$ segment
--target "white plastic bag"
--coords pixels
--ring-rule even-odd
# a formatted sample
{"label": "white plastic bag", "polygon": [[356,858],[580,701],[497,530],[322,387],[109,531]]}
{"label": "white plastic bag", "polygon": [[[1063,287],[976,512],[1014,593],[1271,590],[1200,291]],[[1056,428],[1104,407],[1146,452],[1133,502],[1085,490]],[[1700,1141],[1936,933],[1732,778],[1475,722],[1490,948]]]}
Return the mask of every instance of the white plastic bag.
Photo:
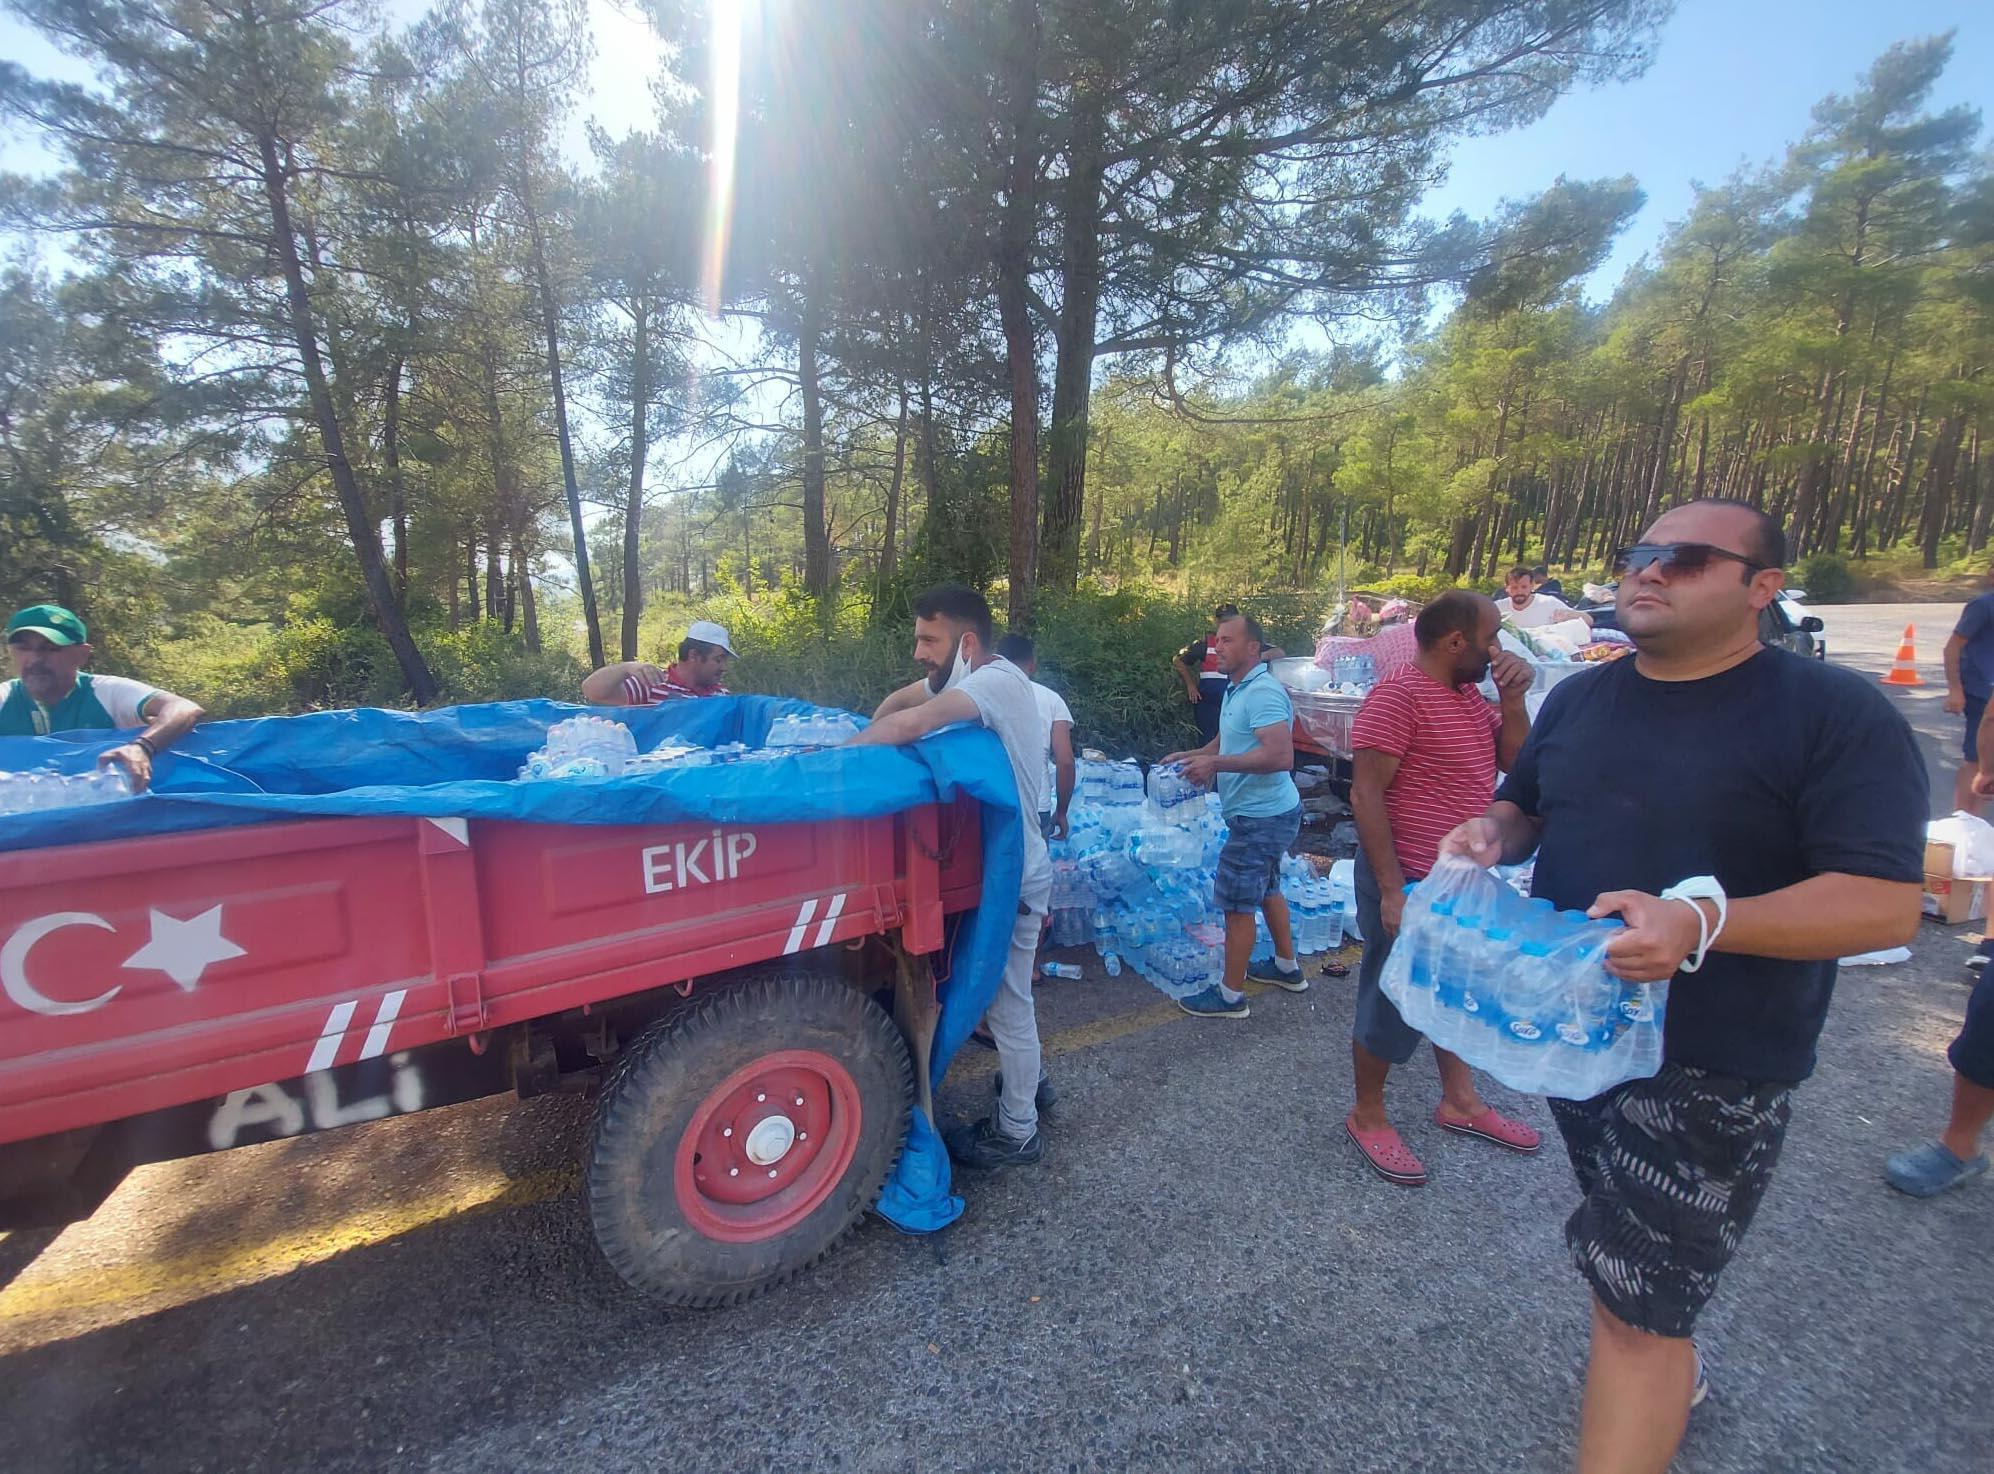
{"label": "white plastic bag", "polygon": [[1604,969],[1605,948],[1622,923],[1557,912],[1548,901],[1526,899],[1484,868],[1445,856],[1409,894],[1400,931],[1382,975],[1381,987],[1412,1028],[1515,1090],[1574,1099],[1587,1099],[1627,1080],[1652,1075],[1660,1067],[1668,983],[1626,983]]}
{"label": "white plastic bag", "polygon": [[1953,877],[1983,879],[1994,875],[1994,826],[1978,816],[1964,811],[1955,811],[1951,816],[1928,823],[1927,835],[1928,843],[1943,843],[1953,847]]}

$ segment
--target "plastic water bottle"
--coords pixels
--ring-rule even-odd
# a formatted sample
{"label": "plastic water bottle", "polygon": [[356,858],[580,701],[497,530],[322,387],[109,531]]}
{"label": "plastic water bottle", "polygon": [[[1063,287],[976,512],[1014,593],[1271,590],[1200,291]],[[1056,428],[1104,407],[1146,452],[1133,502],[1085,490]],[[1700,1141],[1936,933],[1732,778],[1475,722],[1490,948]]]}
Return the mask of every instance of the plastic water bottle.
{"label": "plastic water bottle", "polygon": [[1092,937],[1094,949],[1098,956],[1105,957],[1113,948],[1113,940],[1108,919],[1104,909],[1096,908],[1092,918]]}
{"label": "plastic water bottle", "polygon": [[1344,944],[1345,926],[1345,912],[1343,902],[1339,899],[1330,899],[1324,913],[1325,928],[1323,951],[1339,951]]}
{"label": "plastic water bottle", "polygon": [[1443,933],[1435,966],[1436,1002],[1442,1010],[1462,1010],[1464,997],[1471,990],[1475,967],[1479,959],[1483,920],[1479,914],[1456,912],[1452,918],[1452,925]]}
{"label": "plastic water bottle", "polygon": [[1083,969],[1077,964],[1048,962],[1043,965],[1042,975],[1048,978],[1071,980],[1080,980],[1083,976]]}
{"label": "plastic water bottle", "polygon": [[1110,977],[1120,977],[1122,970],[1122,959],[1116,950],[1111,948],[1102,954],[1105,969]]}

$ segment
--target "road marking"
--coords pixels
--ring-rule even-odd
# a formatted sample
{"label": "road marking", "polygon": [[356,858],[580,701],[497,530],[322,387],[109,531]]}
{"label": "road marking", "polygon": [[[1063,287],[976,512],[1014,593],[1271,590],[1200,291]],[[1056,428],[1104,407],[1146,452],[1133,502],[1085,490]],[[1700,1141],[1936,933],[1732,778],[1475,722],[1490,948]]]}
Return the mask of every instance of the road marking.
{"label": "road marking", "polygon": [[349,1000],[335,1005],[330,1012],[323,1030],[308,1061],[306,1074],[327,1069],[333,1064],[356,1007],[356,1001]]}

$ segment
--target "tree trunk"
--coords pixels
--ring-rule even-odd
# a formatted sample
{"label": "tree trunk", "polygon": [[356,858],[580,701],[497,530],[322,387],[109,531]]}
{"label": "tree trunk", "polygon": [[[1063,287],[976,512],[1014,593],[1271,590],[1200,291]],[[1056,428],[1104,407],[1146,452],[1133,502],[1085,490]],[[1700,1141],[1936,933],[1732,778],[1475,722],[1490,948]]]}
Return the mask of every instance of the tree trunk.
{"label": "tree trunk", "polygon": [[804,283],[798,337],[798,373],[803,415],[802,504],[804,547],[804,589],[820,601],[829,599],[833,580],[832,560],[825,511],[825,460],[823,440],[823,416],[818,357],[821,317],[821,277],[814,271]]}
{"label": "tree trunk", "polygon": [[889,484],[884,517],[884,530],[879,567],[882,578],[892,577],[897,565],[897,539],[906,455],[909,408],[909,394],[903,378],[898,386],[898,413],[895,432],[893,469]]}
{"label": "tree trunk", "polygon": [[389,517],[393,539],[392,557],[395,596],[398,607],[406,608],[409,548],[408,507],[404,474],[400,463],[401,389],[405,360],[400,353],[392,358],[384,387],[382,442],[383,462],[389,478]]}
{"label": "tree trunk", "polygon": [[1938,567],[1939,543],[1945,530],[1947,506],[1953,483],[1958,453],[1965,427],[1964,417],[1954,414],[1942,419],[1933,440],[1926,471],[1927,492],[1921,530],[1922,566],[1929,570]]}
{"label": "tree trunk", "polygon": [[529,182],[522,178],[518,192],[523,215],[527,224],[544,337],[547,370],[550,381],[554,419],[574,547],[574,566],[586,624],[592,668],[599,668],[607,662],[600,618],[590,571],[586,532],[571,439],[559,345],[559,307],[553,285],[541,224]]}
{"label": "tree trunk", "polygon": [[650,393],[649,304],[640,299],[630,303],[633,321],[630,429],[631,449],[622,544],[623,602],[620,637],[620,660],[633,661],[638,658],[639,623],[642,606],[642,589],[639,547],[644,491],[644,475],[648,437],[646,418]]}
{"label": "tree trunk", "polygon": [[1080,527],[1083,516],[1091,387],[1101,285],[1101,190],[1104,176],[1102,99],[1095,83],[1086,80],[1076,87],[1068,175],[1062,192],[1063,292],[1056,334],[1053,402],[1047,449],[1049,492],[1043,515],[1042,575],[1049,586],[1071,593],[1077,582]]}
{"label": "tree trunk", "polygon": [[1037,140],[1036,101],[1041,22],[1037,0],[1013,0],[1015,31],[1007,92],[1011,150],[1006,172],[1006,205],[1000,226],[996,265],[998,308],[1006,345],[1010,393],[1011,522],[1009,624],[1013,631],[1029,633],[1032,626],[1034,585],[1037,575],[1038,495],[1038,366],[1029,308],[1029,277],[1036,226]]}
{"label": "tree trunk", "polygon": [[1987,542],[1989,532],[1990,512],[1994,512],[1994,486],[1987,485],[1981,456],[1980,431],[1977,426],[1971,431],[1969,462],[1976,492],[1973,516],[1969,536],[1969,551],[1975,554],[1981,553]]}
{"label": "tree trunk", "polygon": [[274,136],[265,128],[258,139],[263,189],[272,220],[272,239],[285,282],[288,320],[328,468],[376,623],[397,661],[407,690],[418,704],[432,703],[439,693],[437,683],[413,638],[393,590],[383,558],[378,533],[346,451],[319,350],[317,332],[289,208],[285,180]]}
{"label": "tree trunk", "polygon": [[524,647],[528,653],[539,654],[543,650],[538,618],[537,603],[533,587],[531,569],[523,544],[516,540],[513,546],[512,558],[517,571]]}

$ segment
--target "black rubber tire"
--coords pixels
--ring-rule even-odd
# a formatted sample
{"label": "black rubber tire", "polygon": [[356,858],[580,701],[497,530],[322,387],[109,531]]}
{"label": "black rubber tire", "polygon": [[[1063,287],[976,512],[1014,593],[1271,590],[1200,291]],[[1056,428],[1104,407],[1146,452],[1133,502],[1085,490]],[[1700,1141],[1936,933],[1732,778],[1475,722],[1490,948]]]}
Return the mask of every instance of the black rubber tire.
{"label": "black rubber tire", "polygon": [[[823,1257],[873,1205],[906,1140],[913,1093],[912,1067],[905,1042],[890,1017],[861,993],[834,979],[783,970],[755,973],[723,987],[644,1031],[619,1058],[600,1095],[587,1175],[590,1214],[598,1245],[626,1283],[672,1306],[707,1308],[734,1305],[783,1283]],[[678,1144],[701,1101],[733,1072],[774,1051],[818,1050],[845,1066],[858,1090],[861,1116],[857,1149],[836,1187],[801,1223],[777,1237],[753,1243],[725,1243],[709,1238],[688,1223],[675,1197],[672,1165]]]}

